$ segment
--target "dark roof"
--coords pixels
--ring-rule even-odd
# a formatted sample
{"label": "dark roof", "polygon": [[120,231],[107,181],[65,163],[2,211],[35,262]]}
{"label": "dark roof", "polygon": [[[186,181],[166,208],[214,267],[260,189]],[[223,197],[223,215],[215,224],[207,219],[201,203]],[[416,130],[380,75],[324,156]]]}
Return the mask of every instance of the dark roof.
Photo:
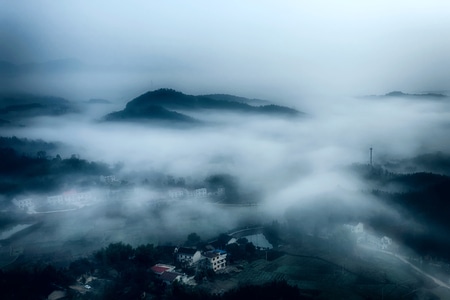
{"label": "dark roof", "polygon": [[213,258],[217,256],[219,256],[219,255],[218,253],[210,252],[206,252],[202,255],[208,258]]}
{"label": "dark roof", "polygon": [[177,277],[183,275],[183,274],[175,272],[167,271],[160,276],[160,278],[161,280],[169,282],[173,282]]}
{"label": "dark roof", "polygon": [[179,247],[181,248],[179,248],[177,253],[179,254],[194,255],[197,251],[197,249],[191,248]]}
{"label": "dark roof", "polygon": [[205,254],[202,255],[208,258],[211,258],[221,255],[227,254],[228,253],[224,250],[216,249],[214,250],[203,253]]}

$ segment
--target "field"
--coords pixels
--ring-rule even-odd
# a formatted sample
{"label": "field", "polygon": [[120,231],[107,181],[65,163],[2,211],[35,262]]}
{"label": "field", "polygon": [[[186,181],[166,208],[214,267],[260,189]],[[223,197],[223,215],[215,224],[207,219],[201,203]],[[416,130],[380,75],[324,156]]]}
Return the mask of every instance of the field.
{"label": "field", "polygon": [[426,279],[411,268],[393,256],[384,253],[361,250],[360,256],[353,259],[332,258],[324,259],[318,257],[284,252],[281,256],[271,261],[261,259],[248,263],[243,262],[239,268],[229,268],[229,273],[219,275],[214,281],[204,282],[199,286],[215,293],[220,293],[237,287],[241,285],[260,284],[275,280],[283,280],[300,288],[302,293],[316,299],[415,299],[419,296],[425,299],[447,299],[450,295],[449,291],[439,287],[431,281]]}

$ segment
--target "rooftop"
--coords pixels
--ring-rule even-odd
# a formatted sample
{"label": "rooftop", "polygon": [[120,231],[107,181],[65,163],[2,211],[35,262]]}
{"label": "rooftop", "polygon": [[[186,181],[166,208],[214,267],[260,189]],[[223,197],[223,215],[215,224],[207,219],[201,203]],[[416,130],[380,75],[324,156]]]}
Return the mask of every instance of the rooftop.
{"label": "rooftop", "polygon": [[159,275],[163,274],[165,272],[174,270],[175,268],[174,266],[161,264],[157,264],[153,266],[152,265],[151,269],[153,272]]}
{"label": "rooftop", "polygon": [[164,281],[172,282],[177,279],[178,276],[182,276],[183,274],[177,272],[167,271],[168,272],[164,272],[160,277],[160,279],[162,279]]}
{"label": "rooftop", "polygon": [[179,254],[194,255],[197,251],[197,249],[191,248],[180,247],[177,252]]}

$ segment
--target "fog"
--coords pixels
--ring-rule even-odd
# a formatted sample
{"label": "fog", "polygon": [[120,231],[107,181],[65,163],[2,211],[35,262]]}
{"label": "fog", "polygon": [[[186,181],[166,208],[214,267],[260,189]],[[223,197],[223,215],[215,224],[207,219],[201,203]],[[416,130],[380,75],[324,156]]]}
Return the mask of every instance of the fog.
{"label": "fog", "polygon": [[[89,90],[111,96],[109,89],[119,89],[129,97],[139,91],[147,90],[152,81],[155,88],[168,86],[194,94],[219,92],[294,102],[302,95],[312,93],[341,94],[378,94],[392,90],[422,91],[448,89],[450,42],[444,38],[450,27],[448,3],[444,1],[373,1],[366,3],[324,1],[286,1],[275,3],[257,1],[216,3],[205,1],[195,1],[188,4],[181,1],[166,1],[162,3],[139,1],[132,5],[117,2],[99,1],[85,5],[75,1],[56,3],[44,0],[31,3],[23,1],[1,1],[0,36],[2,47],[0,59],[14,64],[37,63],[66,58],[76,59],[89,69],[109,71],[97,73],[91,81],[82,76],[50,76],[51,87],[63,94],[65,88],[74,94]],[[26,82],[33,88],[42,87],[43,77],[38,77]],[[137,81],[136,72],[144,75]]]}
{"label": "fog", "polygon": [[[147,243],[181,245],[191,231],[198,233],[206,240],[234,229],[278,221],[282,224],[298,224],[308,235],[323,228],[334,229],[336,224],[371,221],[383,236],[392,227],[409,228],[413,234],[427,232],[435,239],[448,244],[447,228],[440,223],[426,224],[406,206],[390,203],[372,191],[382,186],[385,192],[405,192],[406,187],[365,177],[351,169],[356,165],[374,172],[391,163],[435,152],[450,153],[450,101],[450,40],[444,38],[450,29],[450,5],[444,1],[382,1],[359,3],[324,1],[284,1],[278,4],[261,1],[211,3],[207,1],[168,1],[160,2],[138,1],[131,5],[108,0],[83,5],[76,1],[0,1],[0,96],[17,94],[56,96],[66,98],[77,109],[58,115],[46,114],[24,117],[0,128],[0,136],[59,143],[56,149],[44,154],[44,158],[53,161],[74,157],[106,166],[105,174],[117,177],[116,185],[108,186],[90,174],[77,174],[52,192],[25,191],[16,195],[1,195],[2,213],[13,210],[13,199],[41,199],[72,190],[87,191],[95,195],[94,203],[75,211],[26,216],[22,211],[7,218],[45,224],[35,233],[18,237],[17,244],[60,243],[61,248],[72,243],[74,256],[80,256],[114,242],[122,241],[135,245]],[[174,126],[149,122],[106,121],[105,115],[123,109],[127,103],[142,94],[161,88],[169,88],[191,95],[230,94],[293,108],[306,114],[293,118],[215,109],[176,110],[200,121],[194,126]],[[199,199],[191,195],[180,200],[169,194],[180,187],[190,191],[208,186],[208,180],[216,175],[225,176],[235,191],[225,190],[237,202],[227,203],[212,195]],[[410,95],[386,97],[387,92],[400,90]],[[104,103],[89,103],[89,99],[105,99]],[[373,168],[370,164],[369,148],[373,150]],[[442,93],[440,98],[423,93]],[[169,178],[182,184],[169,184]],[[5,174],[6,183],[14,182]],[[433,172],[425,168],[418,171]]]}
{"label": "fog", "polygon": [[[429,100],[413,102],[407,99],[385,98],[376,99],[368,98],[333,97],[318,99],[316,104],[308,106],[311,110],[306,117],[292,120],[273,117],[247,116],[238,114],[209,111],[197,112],[193,114],[207,124],[192,128],[177,128],[154,126],[150,124],[102,122],[101,118],[107,110],[121,105],[105,105],[90,107],[90,113],[84,116],[75,114],[58,117],[41,117],[32,119],[28,126],[1,130],[3,135],[62,142],[66,147],[60,151],[63,156],[78,155],[84,159],[103,162],[111,166],[121,163],[122,167],[117,176],[138,184],[148,174],[160,173],[190,179],[190,183],[198,183],[213,174],[230,174],[238,178],[243,190],[258,191],[267,211],[279,216],[292,205],[320,199],[320,195],[329,193],[338,188],[356,192],[367,188],[363,182],[353,175],[347,174],[345,168],[354,163],[369,164],[369,147],[374,147],[374,162],[379,165],[387,159],[406,158],[437,151],[450,152],[447,136],[449,114],[448,103]],[[371,200],[355,199],[357,205]]]}

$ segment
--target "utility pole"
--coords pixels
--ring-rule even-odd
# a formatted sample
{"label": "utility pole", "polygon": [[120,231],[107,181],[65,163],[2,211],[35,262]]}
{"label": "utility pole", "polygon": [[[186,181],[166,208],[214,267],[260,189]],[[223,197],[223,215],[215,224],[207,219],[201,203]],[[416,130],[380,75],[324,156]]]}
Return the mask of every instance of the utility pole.
{"label": "utility pole", "polygon": [[370,147],[370,165],[372,168],[373,164],[372,155],[373,149],[374,148]]}

